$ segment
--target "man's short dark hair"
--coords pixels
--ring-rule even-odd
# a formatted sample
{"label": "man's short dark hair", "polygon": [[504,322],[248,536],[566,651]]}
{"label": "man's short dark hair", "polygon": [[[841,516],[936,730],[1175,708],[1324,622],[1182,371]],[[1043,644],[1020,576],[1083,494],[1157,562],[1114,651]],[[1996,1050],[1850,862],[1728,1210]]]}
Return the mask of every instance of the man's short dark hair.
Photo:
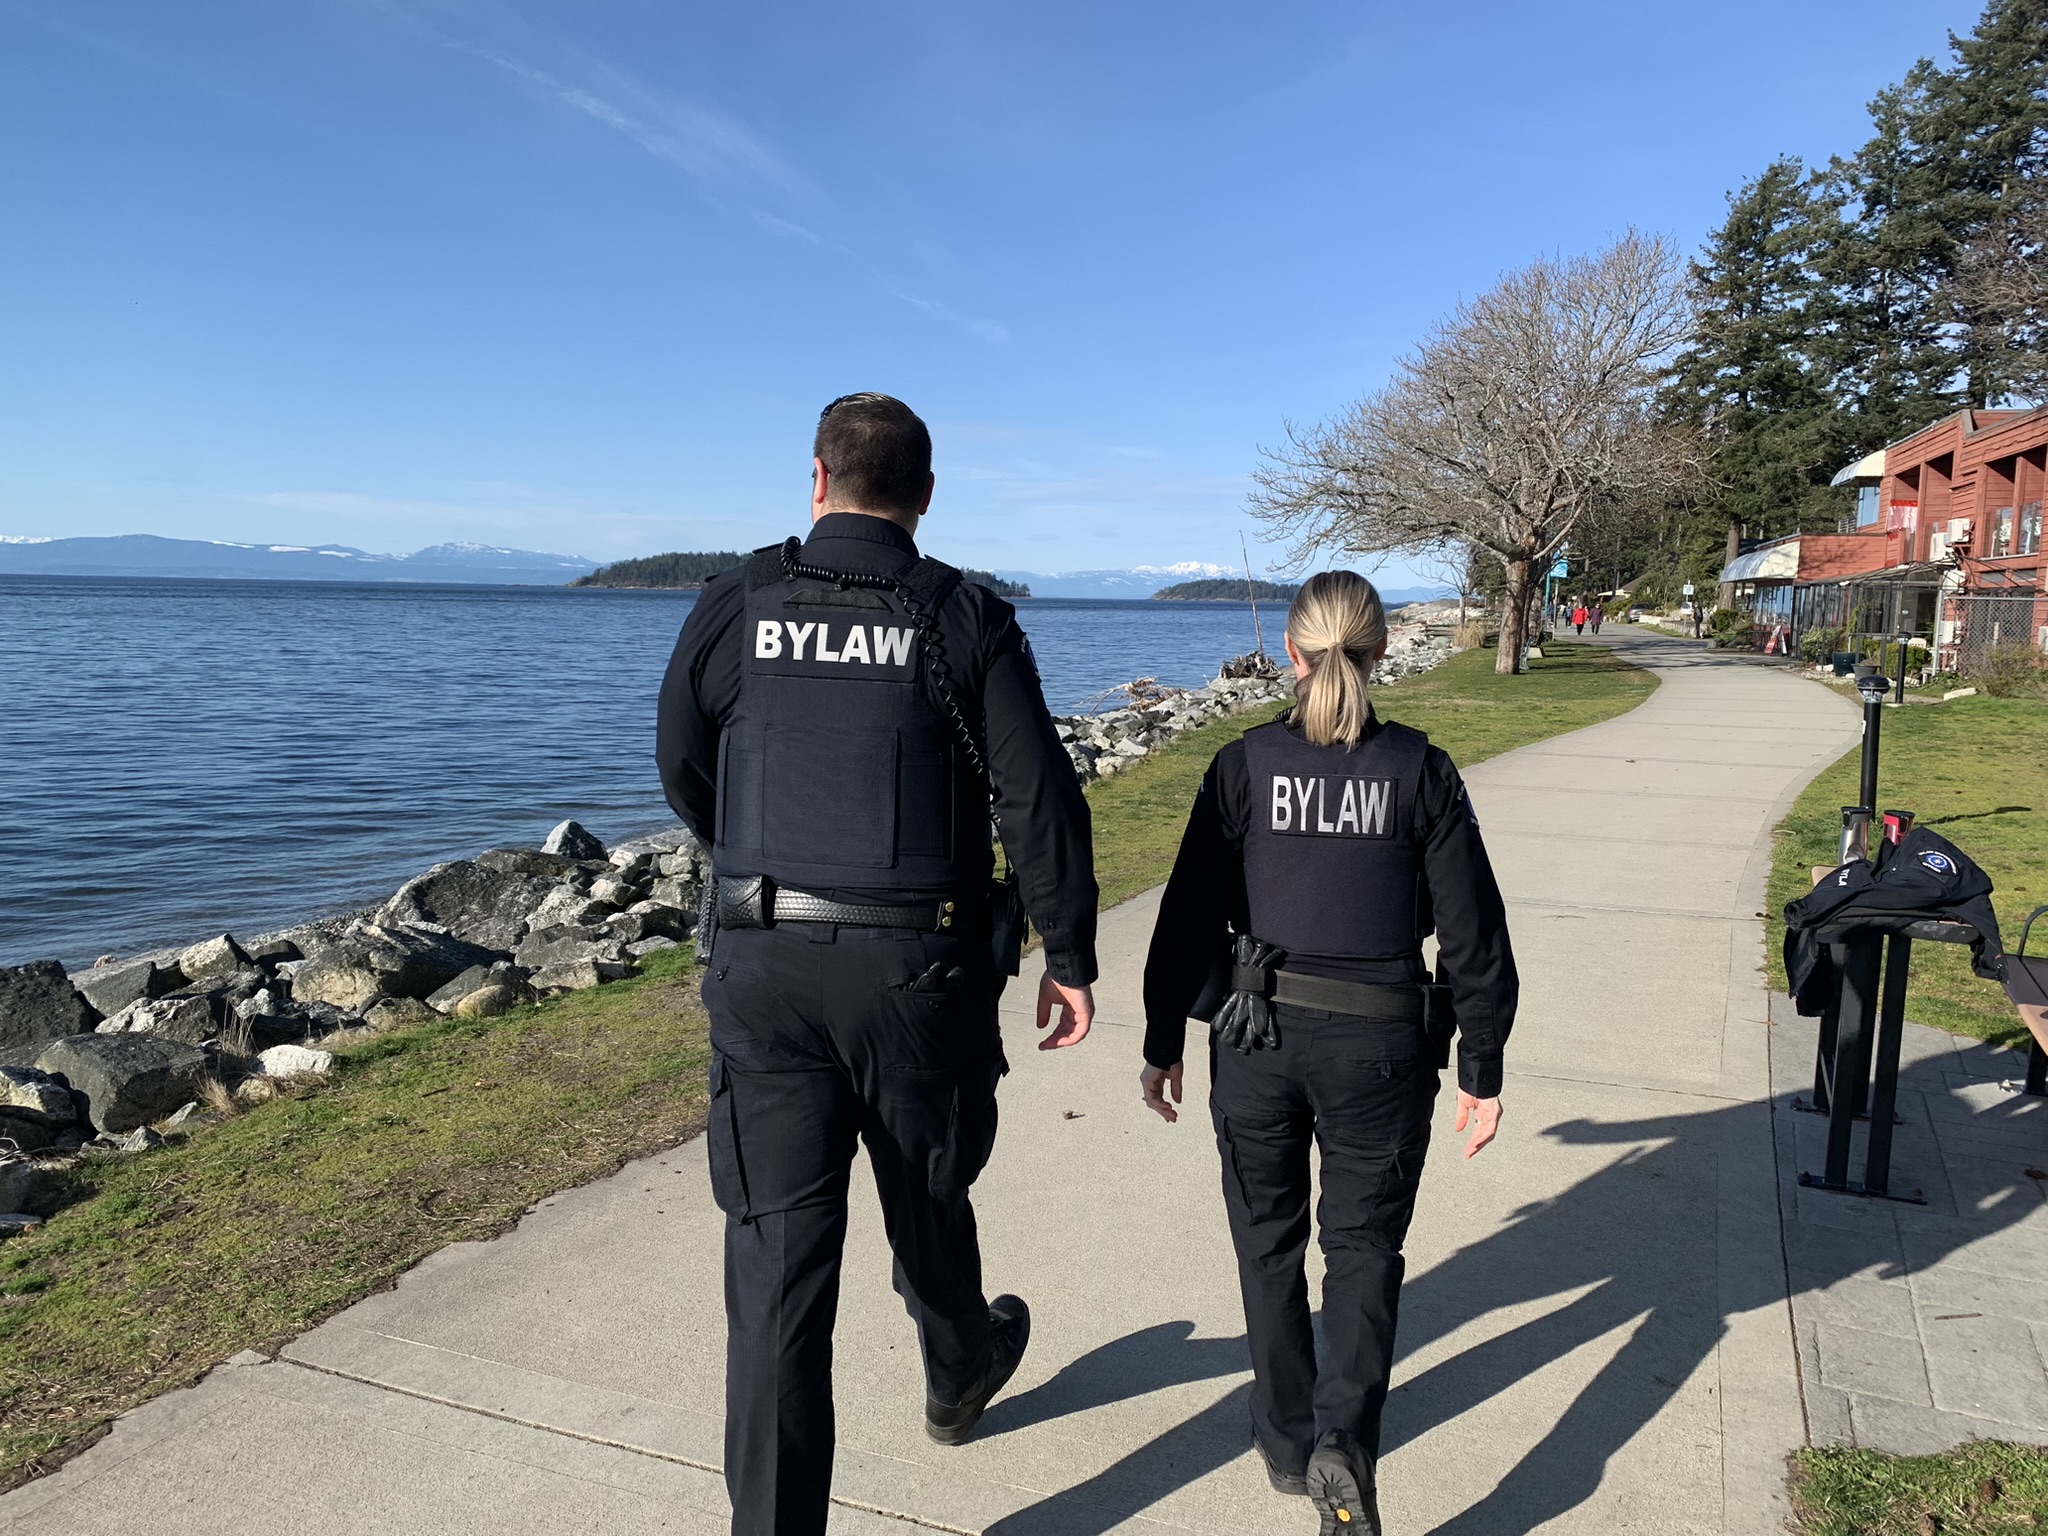
{"label": "man's short dark hair", "polygon": [[829,404],[821,414],[814,440],[814,456],[823,462],[830,478],[829,505],[914,516],[924,502],[931,478],[931,440],[925,423],[901,401],[883,394],[868,392],[843,396]]}

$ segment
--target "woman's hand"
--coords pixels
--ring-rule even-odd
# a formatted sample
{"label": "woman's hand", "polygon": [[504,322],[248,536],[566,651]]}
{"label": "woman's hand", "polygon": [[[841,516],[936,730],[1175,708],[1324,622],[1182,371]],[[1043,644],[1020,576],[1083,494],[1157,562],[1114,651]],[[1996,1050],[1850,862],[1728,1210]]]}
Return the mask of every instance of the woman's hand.
{"label": "woman's hand", "polygon": [[1472,1122],[1472,1133],[1463,1155],[1469,1160],[1494,1140],[1503,1113],[1499,1096],[1483,1099],[1476,1098],[1460,1088],[1457,1097],[1457,1112],[1453,1130],[1463,1133],[1470,1118]]}
{"label": "woman's hand", "polygon": [[[1178,1115],[1174,1106],[1183,1099],[1183,1063],[1176,1063],[1169,1068],[1159,1068],[1148,1065],[1141,1071],[1140,1080],[1144,1103],[1169,1123],[1177,1122]],[[1169,1104],[1167,1095],[1169,1091],[1173,1102]]]}

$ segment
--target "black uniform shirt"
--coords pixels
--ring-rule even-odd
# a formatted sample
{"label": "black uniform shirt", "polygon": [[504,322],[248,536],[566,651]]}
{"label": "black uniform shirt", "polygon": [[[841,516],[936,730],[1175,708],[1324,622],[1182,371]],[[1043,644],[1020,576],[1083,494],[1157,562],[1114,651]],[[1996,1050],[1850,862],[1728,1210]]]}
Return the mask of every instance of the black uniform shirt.
{"label": "black uniform shirt", "polygon": [[[1496,1096],[1502,1087],[1502,1052],[1516,1012],[1518,985],[1502,900],[1460,775],[1444,750],[1430,746],[1421,773],[1417,829],[1427,900],[1438,932],[1440,977],[1451,986],[1460,1028],[1459,1086],[1479,1098]],[[1220,750],[1201,784],[1162,904],[1145,972],[1146,1061],[1163,1068],[1183,1060],[1187,1019],[1230,924],[1249,932],[1242,851],[1254,801],[1243,744],[1235,741]],[[1419,950],[1402,960],[1288,960],[1288,969],[1378,985],[1420,982],[1429,979]],[[1367,723],[1367,737],[1383,727],[1375,714]]]}
{"label": "black uniform shirt", "polygon": [[[1019,872],[1025,906],[1044,943],[1047,968],[1064,985],[1083,985],[1096,979],[1096,893],[1090,815],[1070,760],[1056,736],[1033,661],[1011,605],[977,584],[961,583],[938,616],[951,676],[970,718],[979,712],[1005,851]],[[710,847],[716,822],[718,757],[722,728],[740,696],[746,575],[744,568],[707,583],[682,629],[660,693],[656,756],[666,796],[679,817]],[[833,512],[816,521],[803,549],[806,562],[838,570],[891,575],[907,572],[918,556],[912,535],[888,518]],[[874,900],[877,893],[845,888],[813,893],[847,901]]]}

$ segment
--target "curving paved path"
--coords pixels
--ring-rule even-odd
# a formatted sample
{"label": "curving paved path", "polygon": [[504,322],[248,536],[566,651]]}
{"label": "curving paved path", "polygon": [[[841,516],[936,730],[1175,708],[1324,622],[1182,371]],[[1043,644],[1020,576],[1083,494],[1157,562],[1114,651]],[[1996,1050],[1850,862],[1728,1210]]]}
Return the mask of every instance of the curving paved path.
{"label": "curving paved path", "polygon": [[[1500,1143],[1473,1164],[1456,1158],[1446,1111],[1412,1239],[1401,1363],[1388,1416],[1384,1508],[1391,1531],[1771,1532],[1782,1526],[1782,1457],[1805,1440],[1774,1165],[1760,923],[1770,829],[1811,774],[1856,741],[1855,713],[1828,692],[1773,669],[1622,629],[1608,636],[1664,681],[1632,714],[1480,765],[1469,778],[1512,911],[1525,988]],[[498,1242],[455,1246],[267,1361],[246,1357],[125,1417],[106,1440],[51,1477],[0,1500],[0,1529],[49,1536],[112,1532],[722,1532],[719,1230],[698,1141],[551,1200]],[[1139,975],[1157,893],[1107,915],[1099,1033],[1083,1049],[1041,1056],[1014,1012],[1002,1141],[979,1191],[991,1288],[1020,1290],[1036,1310],[1034,1348],[975,1444],[947,1452],[924,1440],[915,1341],[893,1294],[875,1211],[857,1199],[838,1341],[841,1438],[835,1532],[1308,1532],[1308,1506],[1269,1494],[1248,1445],[1242,1327],[1205,1114],[1166,1128],[1138,1107]]]}

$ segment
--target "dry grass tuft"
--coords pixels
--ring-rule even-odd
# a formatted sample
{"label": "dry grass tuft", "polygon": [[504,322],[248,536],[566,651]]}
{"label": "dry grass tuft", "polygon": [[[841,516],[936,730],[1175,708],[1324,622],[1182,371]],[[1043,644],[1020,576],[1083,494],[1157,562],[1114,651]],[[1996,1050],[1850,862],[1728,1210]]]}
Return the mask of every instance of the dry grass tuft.
{"label": "dry grass tuft", "polygon": [[200,1083],[198,1090],[199,1101],[208,1112],[222,1119],[231,1118],[241,1113],[244,1106],[227,1084],[217,1077],[209,1076]]}

